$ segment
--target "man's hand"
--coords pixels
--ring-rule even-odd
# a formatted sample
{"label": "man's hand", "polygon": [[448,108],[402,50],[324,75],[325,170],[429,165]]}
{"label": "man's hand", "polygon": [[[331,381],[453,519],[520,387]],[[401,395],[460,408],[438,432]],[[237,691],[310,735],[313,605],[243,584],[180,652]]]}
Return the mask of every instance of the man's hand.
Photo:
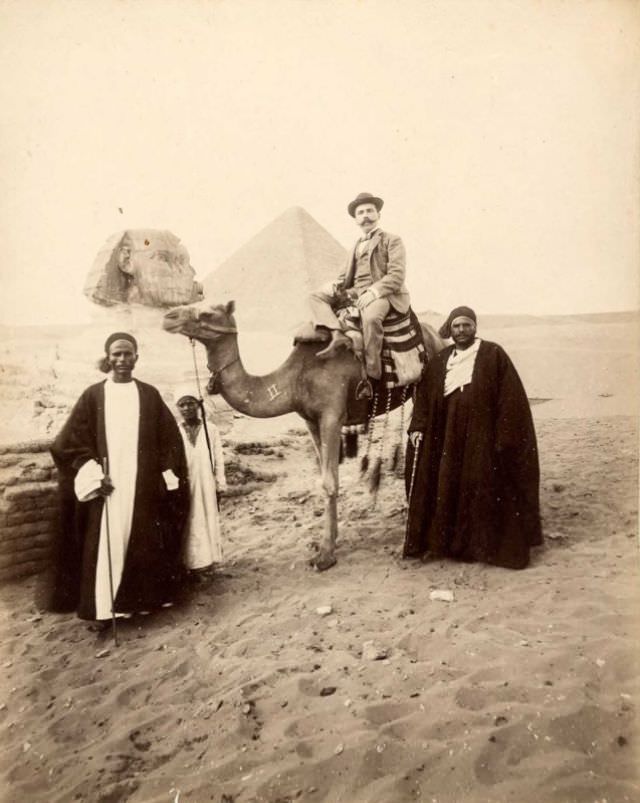
{"label": "man's hand", "polygon": [[105,475],[102,480],[100,487],[96,490],[100,496],[107,497],[113,492],[114,488],[109,475]]}
{"label": "man's hand", "polygon": [[352,290],[346,290],[339,287],[334,293],[334,301],[332,304],[333,310],[340,310],[352,305],[355,301]]}
{"label": "man's hand", "polygon": [[376,298],[375,294],[369,290],[367,290],[360,295],[356,301],[356,306],[361,310],[365,309],[369,304],[373,302]]}
{"label": "man's hand", "polygon": [[423,433],[419,431],[412,431],[409,435],[410,441],[414,449],[418,449],[419,446],[423,438]]}

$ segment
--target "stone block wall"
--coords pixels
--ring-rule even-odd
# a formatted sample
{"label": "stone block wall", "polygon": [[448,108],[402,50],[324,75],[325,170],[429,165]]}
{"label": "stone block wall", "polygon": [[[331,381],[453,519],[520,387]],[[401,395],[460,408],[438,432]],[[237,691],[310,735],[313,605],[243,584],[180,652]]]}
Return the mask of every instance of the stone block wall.
{"label": "stone block wall", "polygon": [[50,441],[33,441],[0,447],[0,581],[6,581],[38,573],[44,569],[49,559],[54,529],[57,525],[58,509],[56,472],[49,450]]}

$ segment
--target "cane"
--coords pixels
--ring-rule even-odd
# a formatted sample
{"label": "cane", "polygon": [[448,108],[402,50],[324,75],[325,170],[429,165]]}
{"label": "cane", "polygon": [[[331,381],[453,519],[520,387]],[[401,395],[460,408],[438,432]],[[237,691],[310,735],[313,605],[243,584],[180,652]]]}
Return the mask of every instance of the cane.
{"label": "cane", "polygon": [[[109,511],[109,497],[105,496],[104,500],[105,520],[105,524],[108,564],[110,600],[111,602],[112,626],[115,647],[119,646],[117,633],[114,594],[112,560],[110,538]],[[109,478],[108,457],[103,457],[103,472],[105,477]]]}
{"label": "cane", "polygon": [[409,533],[410,509],[416,474],[420,448],[423,437],[422,433],[419,433],[416,446],[414,448],[410,481],[409,490],[407,501],[407,515],[405,529],[405,549]]}

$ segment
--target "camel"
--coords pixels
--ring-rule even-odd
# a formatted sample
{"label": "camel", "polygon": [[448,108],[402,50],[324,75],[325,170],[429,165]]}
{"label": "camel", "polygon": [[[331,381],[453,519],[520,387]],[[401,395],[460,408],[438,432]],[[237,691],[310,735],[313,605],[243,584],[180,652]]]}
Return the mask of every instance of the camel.
{"label": "camel", "polygon": [[[369,399],[356,399],[356,388],[362,377],[361,365],[352,352],[345,349],[327,361],[316,358],[316,352],[326,344],[320,342],[298,343],[284,363],[274,371],[264,376],[249,375],[243,367],[238,346],[234,302],[213,305],[205,301],[174,308],[166,313],[163,320],[163,328],[170,333],[180,333],[203,344],[207,352],[207,362],[210,373],[209,392],[220,393],[228,404],[240,413],[259,418],[269,418],[295,412],[305,421],[312,438],[319,463],[325,500],[324,534],[312,563],[318,571],[324,571],[336,563],[335,553],[338,534],[337,502],[339,486],[339,463],[342,425],[365,423],[369,409]],[[421,322],[427,358],[431,358],[445,345],[431,326]],[[398,406],[399,396],[389,407]]]}

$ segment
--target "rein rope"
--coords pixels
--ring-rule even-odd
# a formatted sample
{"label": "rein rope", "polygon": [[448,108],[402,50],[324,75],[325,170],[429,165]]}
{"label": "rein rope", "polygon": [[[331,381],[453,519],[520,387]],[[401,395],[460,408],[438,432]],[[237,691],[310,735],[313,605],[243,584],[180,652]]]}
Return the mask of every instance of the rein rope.
{"label": "rein rope", "polygon": [[204,400],[202,394],[196,357],[195,350],[195,341],[193,338],[189,338],[192,349],[192,354],[194,366],[196,382],[198,394],[198,403],[200,408],[207,447],[210,460],[211,471],[215,479],[215,471],[211,445],[204,406]]}
{"label": "rein rope", "polygon": [[[207,423],[201,386],[195,351],[195,339],[189,336],[189,340],[192,348],[192,353],[198,396],[198,402],[200,409],[202,418],[204,433],[210,460],[211,470],[215,477],[214,463],[210,438]],[[215,383],[216,378],[228,367],[239,361],[239,353],[236,357],[216,371],[211,373],[211,382]],[[222,334],[233,333],[237,333],[236,327],[216,327],[216,331]]]}

